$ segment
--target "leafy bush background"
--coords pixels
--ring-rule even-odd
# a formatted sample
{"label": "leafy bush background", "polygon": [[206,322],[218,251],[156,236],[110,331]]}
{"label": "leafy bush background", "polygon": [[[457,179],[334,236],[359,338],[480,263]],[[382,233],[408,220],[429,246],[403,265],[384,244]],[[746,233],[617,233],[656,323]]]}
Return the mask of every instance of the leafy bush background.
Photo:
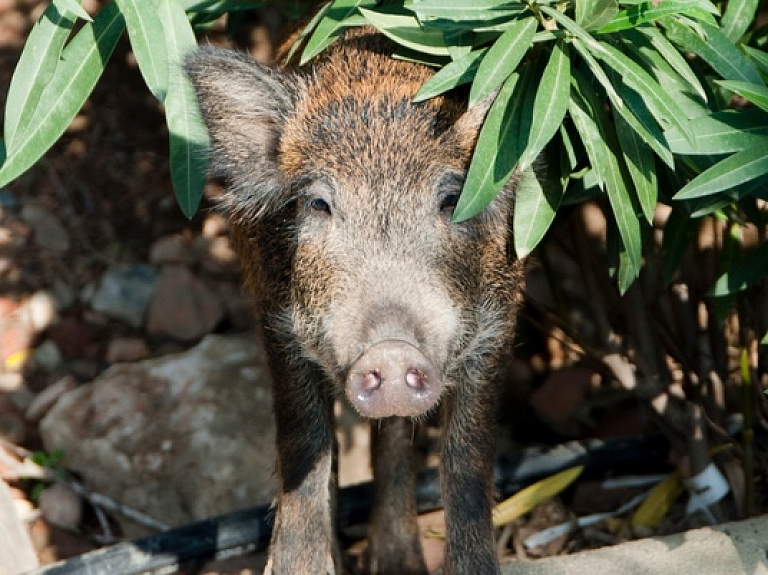
{"label": "leafy bush background", "polygon": [[[711,468],[714,459],[726,470],[742,515],[756,511],[754,461],[753,423],[766,413],[762,390],[768,387],[768,346],[768,300],[768,243],[766,239],[768,188],[768,27],[758,27],[760,0],[561,1],[441,0],[332,0],[316,13],[295,44],[291,55],[306,63],[352,26],[373,25],[400,44],[396,57],[432,65],[437,74],[420,89],[417,99],[425,99],[465,84],[472,104],[494,95],[454,217],[458,221],[478,214],[510,177],[518,178],[514,230],[516,254],[523,257],[542,245],[539,257],[556,310],[531,307],[542,319],[540,331],[549,337],[555,330],[580,361],[650,406],[690,476]],[[163,106],[168,127],[171,176],[181,210],[189,217],[196,212],[205,183],[208,136],[197,115],[194,96],[179,63],[196,45],[196,35],[224,16],[229,28],[236,28],[241,13],[267,4],[248,0],[112,0],[91,18],[76,0],[53,0],[28,38],[7,94],[0,168],[0,187],[29,170],[63,134],[101,77],[119,40],[127,37],[149,91]],[[560,282],[576,277],[590,321],[579,323],[576,298]],[[564,249],[578,273],[559,271],[547,248]],[[734,413],[741,415],[742,446],[725,432]],[[296,1],[277,3],[299,17],[314,3]],[[598,212],[604,227],[597,235],[587,230],[587,214]],[[678,476],[671,491],[683,491]]]}

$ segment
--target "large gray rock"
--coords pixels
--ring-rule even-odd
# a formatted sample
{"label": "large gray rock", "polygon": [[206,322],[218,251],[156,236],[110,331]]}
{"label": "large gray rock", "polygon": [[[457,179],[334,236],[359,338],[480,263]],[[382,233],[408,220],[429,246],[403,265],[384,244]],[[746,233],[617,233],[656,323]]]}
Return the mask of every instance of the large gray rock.
{"label": "large gray rock", "polygon": [[[94,381],[64,394],[42,421],[40,430],[46,450],[63,449],[65,466],[81,474],[89,488],[172,526],[271,501],[275,490],[274,467],[274,427],[271,412],[271,397],[264,355],[255,336],[211,336],[187,352],[140,362],[113,366]],[[146,530],[121,518],[127,536],[134,537],[145,535]]]}

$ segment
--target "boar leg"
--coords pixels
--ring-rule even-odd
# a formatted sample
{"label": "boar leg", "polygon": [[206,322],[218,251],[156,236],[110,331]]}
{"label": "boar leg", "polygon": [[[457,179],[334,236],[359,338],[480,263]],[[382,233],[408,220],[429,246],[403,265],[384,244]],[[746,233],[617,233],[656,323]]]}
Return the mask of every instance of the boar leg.
{"label": "boar leg", "polygon": [[274,409],[276,424],[277,462],[279,485],[276,520],[270,548],[270,563],[265,573],[273,575],[311,575],[342,574],[335,542],[331,504],[336,498],[331,484],[334,446],[331,400],[323,390],[328,388],[318,370],[308,365],[292,363],[278,353],[270,353],[270,357],[274,384]]}
{"label": "boar leg", "polygon": [[369,535],[370,559],[370,571],[372,575],[426,575],[427,571],[422,555],[416,509],[413,441],[414,423],[407,419],[395,417],[372,421],[372,459],[374,478],[374,496]]}
{"label": "boar leg", "polygon": [[494,534],[491,520],[494,448],[494,430],[497,389],[494,383],[477,386],[476,382],[463,382],[469,385],[459,386],[446,411],[446,424],[444,428],[441,475],[446,525],[446,553],[444,575],[499,575],[500,571],[494,543]]}

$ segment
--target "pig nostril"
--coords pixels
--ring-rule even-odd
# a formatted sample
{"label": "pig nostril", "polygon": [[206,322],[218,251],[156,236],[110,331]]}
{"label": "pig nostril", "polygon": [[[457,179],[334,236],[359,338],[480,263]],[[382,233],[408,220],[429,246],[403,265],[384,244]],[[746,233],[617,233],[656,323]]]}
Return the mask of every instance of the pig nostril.
{"label": "pig nostril", "polygon": [[373,370],[363,375],[362,380],[362,389],[365,391],[373,391],[379,388],[381,384],[381,375],[377,370]]}
{"label": "pig nostril", "polygon": [[407,371],[405,379],[407,386],[417,391],[423,390],[426,386],[426,374],[422,371],[416,368],[412,368]]}

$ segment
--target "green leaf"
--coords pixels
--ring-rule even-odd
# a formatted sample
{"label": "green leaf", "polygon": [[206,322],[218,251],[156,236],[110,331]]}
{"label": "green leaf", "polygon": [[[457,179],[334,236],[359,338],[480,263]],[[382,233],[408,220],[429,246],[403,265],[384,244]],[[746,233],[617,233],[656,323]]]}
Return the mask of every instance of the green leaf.
{"label": "green leaf", "polygon": [[[622,35],[627,41],[627,45],[634,47],[639,53],[643,55],[655,71],[654,75],[664,89],[664,83],[659,79],[659,75],[664,72],[665,65],[674,70],[685,83],[691,86],[704,104],[708,99],[704,88],[686,60],[674,46],[664,36],[657,27],[640,27],[626,32]],[[684,95],[685,90],[676,89]],[[703,111],[705,106],[697,106]]]}
{"label": "green leaf", "polygon": [[475,76],[481,60],[487,52],[487,47],[483,49],[472,51],[461,58],[450,63],[435,73],[430,79],[425,82],[419,90],[414,99],[415,102],[423,101],[448,91],[460,85],[471,82]]}
{"label": "green leaf", "polygon": [[683,258],[691,243],[697,236],[702,220],[693,218],[682,205],[676,204],[672,209],[664,226],[661,249],[661,264],[662,276],[666,284],[671,283],[680,266]]}
{"label": "green leaf", "polygon": [[665,134],[669,146],[673,153],[683,155],[715,155],[726,154],[761,145],[768,149],[768,115],[758,109],[741,109],[739,110],[727,110],[710,114],[691,121],[690,128],[696,135],[694,142],[690,142],[686,139],[674,128],[670,128]]}
{"label": "green leaf", "polygon": [[667,37],[685,51],[689,51],[698,55],[718,73],[723,79],[741,81],[756,84],[762,84],[763,80],[754,64],[718,29],[713,26],[701,23],[696,26],[698,33],[688,28],[673,18],[662,19],[662,24],[666,29]]}
{"label": "green leaf", "polygon": [[658,183],[656,175],[656,168],[652,152],[639,135],[629,126],[621,115],[614,116],[616,124],[616,131],[618,139],[629,174],[631,178],[645,218],[650,224],[653,220],[656,207],[658,192]]}
{"label": "green leaf", "polygon": [[149,89],[156,98],[162,103],[168,90],[168,58],[164,42],[159,40],[164,38],[164,30],[157,10],[153,8],[147,9],[146,0],[116,0],[126,21],[126,26],[133,51],[140,71]]}
{"label": "green leaf", "polygon": [[490,108],[480,132],[461,195],[453,214],[453,221],[460,222],[479,214],[494,198],[510,178],[517,159],[514,155],[506,152],[514,143],[516,125],[514,121],[516,108],[510,104],[518,81],[519,73],[513,73],[504,83]]}
{"label": "green leaf", "polygon": [[444,38],[443,32],[425,29],[420,26],[418,21],[413,15],[402,13],[391,13],[379,12],[363,8],[358,9],[368,21],[386,36],[405,47],[432,55],[445,56],[450,56],[450,52]]}
{"label": "green leaf", "polygon": [[414,0],[408,8],[416,14],[420,22],[431,27],[449,25],[460,28],[470,27],[472,28],[510,19],[528,8],[522,3],[512,3],[505,0],[453,0],[449,3],[442,0]]}
{"label": "green leaf", "polygon": [[301,55],[300,64],[304,65],[332,43],[349,25],[348,18],[355,14],[361,6],[371,6],[375,5],[375,0],[334,0],[326,9],[325,16],[321,19],[307,43]]}
{"label": "green leaf", "polygon": [[729,271],[720,276],[707,294],[708,296],[715,297],[727,296],[744,290],[768,274],[768,242],[763,242],[760,246],[753,250],[736,268]]}
{"label": "green leaf", "polygon": [[614,19],[595,31],[600,34],[610,33],[633,28],[639,28],[641,25],[654,22],[659,19],[671,15],[695,13],[698,8],[689,2],[683,1],[665,0],[662,2],[640,2],[625,9],[619,12]]}
{"label": "green leaf", "polygon": [[764,75],[768,75],[768,53],[761,50],[750,47],[751,46],[742,45],[741,47],[747,54],[750,58],[757,66]]}
{"label": "green leaf", "polygon": [[163,25],[169,66],[169,78],[168,91],[165,101],[165,110],[170,142],[170,163],[171,177],[177,199],[183,213],[190,219],[194,214],[201,199],[206,179],[206,156],[210,145],[207,131],[198,113],[197,101],[192,85],[184,73],[182,63],[186,55],[196,47],[196,39],[185,13],[176,0],[160,0],[159,15]]}
{"label": "green leaf", "polygon": [[257,1],[235,0],[178,0],[185,12],[206,12],[223,14],[224,12],[243,11],[262,7],[269,2],[263,0]]}
{"label": "green leaf", "polygon": [[587,49],[597,58],[603,61],[618,73],[624,83],[636,91],[642,98],[648,109],[662,126],[673,125],[689,138],[693,140],[693,135],[687,128],[685,116],[675,102],[671,100],[654,79],[637,64],[625,55],[609,44],[597,41],[571,20],[558,11],[547,6],[541,5],[540,10],[552,18],[582,41]]}
{"label": "green leaf", "polygon": [[470,107],[482,100],[500,86],[515,69],[528,51],[537,26],[536,18],[530,17],[516,23],[499,37],[490,49],[479,65],[470,93],[469,100]]}
{"label": "green leaf", "polygon": [[720,27],[725,37],[735,44],[742,37],[754,20],[760,0],[730,0],[726,3],[726,7],[720,22]]}
{"label": "green leaf", "polygon": [[80,4],[81,0],[55,0],[54,4],[57,4],[62,9],[70,12],[76,16],[88,22],[92,21],[91,17],[85,9]]}
{"label": "green leaf", "polygon": [[563,187],[559,185],[557,178],[548,178],[543,185],[533,169],[527,169],[520,173],[516,182],[515,191],[515,203],[513,221],[513,233],[516,256],[522,259],[531,253],[543,238],[553,221],[563,196]]}
{"label": "green leaf", "polygon": [[554,46],[550,57],[539,84],[533,106],[531,127],[527,145],[518,162],[518,170],[525,171],[535,160],[544,147],[552,138],[558,130],[565,116],[568,106],[570,90],[570,60],[566,45],[564,40],[560,40]]}
{"label": "green leaf", "polygon": [[673,198],[677,200],[691,199],[713,194],[733,188],[739,185],[768,173],[768,156],[764,145],[758,145],[740,151],[719,162],[700,174],[685,186]]}
{"label": "green leaf", "polygon": [[[628,88],[620,82],[616,86],[611,80],[590,52],[580,40],[573,40],[573,45],[580,53],[594,75],[605,91],[612,105],[612,114],[621,116],[670,169],[674,167],[674,160],[665,140],[664,136],[641,98],[635,91]],[[621,90],[623,96],[618,93],[617,88]]]}
{"label": "green leaf", "polygon": [[29,168],[57,141],[81,107],[97,82],[124,28],[124,20],[116,4],[107,4],[96,16],[93,21],[85,24],[64,50],[53,77],[40,96],[36,111],[23,135],[18,136],[13,150],[8,150],[8,156],[0,169],[0,186],[7,184]]}
{"label": "green leaf", "polygon": [[768,87],[763,85],[759,85],[743,82],[720,80],[717,83],[728,90],[736,93],[743,97],[763,110],[768,112]]}
{"label": "green leaf", "polygon": [[593,30],[599,28],[613,19],[619,11],[618,3],[614,0],[575,0],[575,22],[586,30]]}
{"label": "green leaf", "polygon": [[60,11],[55,1],[49,5],[30,33],[14,72],[7,95],[4,124],[4,136],[7,153],[14,154],[21,136],[26,133],[32,118],[36,111],[40,97],[54,75],[62,49],[74,23],[70,16],[64,11]]}
{"label": "green leaf", "polygon": [[642,262],[642,249],[640,221],[636,214],[633,203],[622,174],[619,159],[610,143],[615,139],[610,132],[610,124],[603,111],[600,99],[592,90],[581,74],[574,75],[577,81],[573,91],[569,106],[569,112],[580,135],[591,164],[608,196],[622,243],[622,264],[619,270],[619,289],[623,294],[638,276]]}

